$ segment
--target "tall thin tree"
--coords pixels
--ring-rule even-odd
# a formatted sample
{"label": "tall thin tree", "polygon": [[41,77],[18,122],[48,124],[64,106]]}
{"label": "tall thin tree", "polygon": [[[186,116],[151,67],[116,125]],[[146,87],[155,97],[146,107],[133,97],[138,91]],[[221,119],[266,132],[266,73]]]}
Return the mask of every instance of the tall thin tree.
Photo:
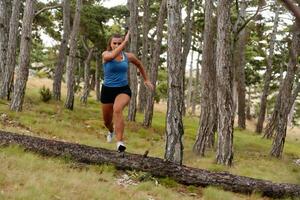
{"label": "tall thin tree", "polygon": [[53,98],[58,101],[61,100],[61,85],[64,68],[64,67],[66,63],[68,46],[69,41],[70,29],[70,0],[63,0],[63,34],[60,46],[59,54],[57,59],[56,64],[53,81]]}
{"label": "tall thin tree", "polygon": [[184,133],[182,117],[184,104],[183,103],[184,96],[183,85],[183,79],[181,78],[184,74],[183,68],[181,65],[181,49],[182,43],[180,31],[182,26],[181,21],[181,5],[180,0],[167,0],[168,26],[168,52],[167,56],[168,76],[168,98],[166,120],[166,140],[165,159],[182,165],[183,155],[183,148],[182,137]]}
{"label": "tall thin tree", "polygon": [[[150,27],[149,21],[150,17],[150,0],[144,0],[143,3],[143,31],[142,52],[142,64],[143,62],[147,75],[149,71],[149,69],[148,64],[149,64],[148,60],[149,42],[148,35]],[[143,85],[143,80],[141,76],[140,78],[139,90],[138,99],[138,108],[137,108],[139,112],[143,112],[145,108],[146,104],[146,88],[144,84]]]}
{"label": "tall thin tree", "polygon": [[28,78],[29,71],[30,57],[31,43],[32,29],[32,25],[35,14],[35,7],[36,1],[30,0],[26,0],[23,18],[22,23],[22,31],[20,47],[19,63],[19,67],[15,83],[13,97],[10,105],[10,109],[14,111],[22,111],[22,108],[25,94],[26,86]]}
{"label": "tall thin tree", "polygon": [[153,91],[149,91],[149,95],[147,98],[147,102],[145,110],[145,114],[144,118],[143,125],[147,127],[151,126],[152,122],[154,105],[154,100],[156,84],[157,80],[159,63],[161,50],[161,46],[163,35],[163,27],[166,16],[167,2],[167,0],[162,0],[160,7],[158,19],[156,26],[157,28],[157,38],[155,42],[153,54],[153,59],[151,60],[150,75],[149,74],[150,80],[154,86],[154,90]]}
{"label": "tall thin tree", "polygon": [[81,98],[81,102],[84,104],[87,104],[87,101],[90,90],[90,63],[93,55],[94,49],[94,47],[90,48],[88,46],[85,41],[86,40],[83,40],[83,44],[85,51],[86,49],[87,55],[87,56],[85,60],[84,61],[84,84],[83,93]]}
{"label": "tall thin tree", "polygon": [[203,44],[203,48],[201,74],[200,76],[201,80],[201,111],[198,130],[197,133],[197,138],[195,143],[193,147],[193,151],[200,156],[204,156],[207,143],[210,135],[214,135],[217,111],[217,107],[216,96],[217,93],[216,88],[216,71],[214,57],[214,45],[215,27],[213,23],[214,21],[213,12],[214,14],[213,0],[206,0],[205,3],[205,16],[204,33],[203,35],[204,39]]}
{"label": "tall thin tree", "polygon": [[256,131],[257,133],[261,133],[263,129],[263,126],[265,118],[267,105],[267,98],[269,94],[272,71],[273,59],[274,50],[275,42],[278,26],[279,20],[279,16],[280,6],[277,6],[276,8],[274,21],[273,30],[271,36],[269,51],[269,54],[267,58],[267,62],[266,71],[264,75],[264,85],[260,103],[260,107],[259,116],[257,120]]}
{"label": "tall thin tree", "polygon": [[232,89],[233,73],[231,54],[230,50],[231,42],[231,30],[230,9],[232,0],[220,0],[218,4],[217,13],[218,18],[217,23],[217,50],[216,55],[217,85],[218,125],[218,139],[217,154],[216,158],[218,164],[231,165],[233,158],[233,125],[234,117]]}
{"label": "tall thin tree", "polygon": [[[197,102],[197,99],[199,95],[200,91],[199,79],[200,75],[200,61],[201,63],[200,56],[201,55],[198,51],[198,54],[196,66],[196,72],[194,93],[192,100],[192,107],[191,114],[194,115],[195,115]],[[202,42],[201,43],[202,45]]]}
{"label": "tall thin tree", "polygon": [[[130,32],[131,36],[130,49],[131,52],[137,55],[138,49],[138,0],[128,0],[128,5],[130,13]],[[135,121],[137,109],[137,87],[138,83],[137,78],[137,72],[136,67],[135,67],[131,64],[130,63],[129,74],[130,86],[132,93],[131,99],[129,103],[128,111],[128,115],[127,119],[130,121]]]}
{"label": "tall thin tree", "polygon": [[69,43],[70,49],[69,58],[67,68],[67,96],[65,104],[65,108],[70,109],[68,110],[73,110],[74,106],[74,100],[75,72],[76,55],[77,49],[77,43],[79,30],[80,20],[80,14],[82,7],[82,0],[77,0],[76,3],[76,8],[75,15],[73,23],[73,25],[70,37],[70,45]]}
{"label": "tall thin tree", "polygon": [[16,62],[17,43],[18,39],[18,32],[19,24],[20,12],[21,0],[14,0],[13,3],[12,12],[10,22],[8,45],[8,48],[6,58],[6,62],[5,64],[6,68],[3,79],[3,83],[0,92],[0,98],[4,99],[5,97],[8,101],[10,99],[10,95],[13,84],[14,77],[14,73]]}
{"label": "tall thin tree", "polygon": [[[185,28],[183,40],[182,51],[182,57],[181,64],[185,73],[186,72],[186,68],[187,58],[191,48],[192,36],[191,31],[192,33],[192,30],[193,20],[192,15],[194,3],[192,0],[188,0],[187,3],[187,7],[186,12],[187,10],[187,15],[185,21]],[[183,115],[187,114],[186,113],[186,108],[185,101],[183,101],[184,105],[183,110]],[[185,75],[181,78],[183,79],[183,83],[186,83],[185,82]],[[183,89],[185,93],[185,84],[184,85],[184,87]]]}
{"label": "tall thin tree", "polygon": [[285,142],[286,132],[287,127],[288,115],[294,102],[291,101],[293,98],[292,92],[296,69],[297,69],[298,58],[300,47],[300,27],[294,31],[293,36],[292,42],[290,50],[290,55],[287,72],[280,89],[281,89],[280,96],[276,99],[280,100],[279,106],[279,110],[274,110],[273,114],[277,114],[277,118],[275,128],[275,137],[273,141],[271,153],[270,154],[275,157],[281,157],[283,150]]}
{"label": "tall thin tree", "polygon": [[[193,89],[193,66],[194,56],[194,52],[193,48],[190,49],[192,50],[191,54],[191,58],[190,62],[189,75],[187,91],[187,97],[186,108],[188,112],[191,106],[191,104]],[[193,43],[192,46],[193,47]]]}
{"label": "tall thin tree", "polygon": [[0,86],[3,82],[2,81],[4,76],[6,65],[5,61],[6,61],[7,52],[8,48],[9,30],[9,25],[11,14],[11,0],[0,0]]}
{"label": "tall thin tree", "polygon": [[[234,43],[234,49],[233,62],[235,69],[235,79],[237,86],[237,93],[238,99],[237,103],[238,113],[238,127],[242,129],[246,129],[246,118],[245,114],[246,114],[245,110],[246,106],[245,99],[246,95],[245,74],[245,52],[247,40],[247,28],[245,27],[239,32],[235,39],[237,40]],[[246,1],[244,0],[240,2],[240,8],[238,17],[237,21],[237,25],[241,25],[243,20],[245,19],[246,13]]]}

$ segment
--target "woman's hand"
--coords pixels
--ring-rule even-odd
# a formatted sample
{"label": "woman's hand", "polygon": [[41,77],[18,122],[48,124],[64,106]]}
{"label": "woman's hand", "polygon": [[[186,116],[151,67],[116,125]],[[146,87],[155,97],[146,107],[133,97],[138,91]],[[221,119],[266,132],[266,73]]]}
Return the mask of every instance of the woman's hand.
{"label": "woman's hand", "polygon": [[154,89],[154,87],[152,83],[148,80],[146,80],[145,82],[144,80],[144,85],[149,89],[153,91]]}
{"label": "woman's hand", "polygon": [[124,39],[125,42],[128,42],[129,41],[130,31],[128,31]]}

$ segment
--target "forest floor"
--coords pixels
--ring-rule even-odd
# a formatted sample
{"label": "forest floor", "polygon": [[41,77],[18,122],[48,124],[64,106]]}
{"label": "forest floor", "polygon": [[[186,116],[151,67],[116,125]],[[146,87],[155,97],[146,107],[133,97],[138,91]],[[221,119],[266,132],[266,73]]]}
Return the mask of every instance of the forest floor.
{"label": "forest floor", "polygon": [[[132,171],[120,171],[109,165],[90,165],[78,164],[67,158],[49,158],[25,151],[17,146],[0,148],[0,199],[109,199],[142,199],[151,200],[156,199],[193,199],[224,200],[241,199],[256,200],[269,199],[256,193],[249,195],[237,194],[213,187],[204,188],[191,186],[183,186],[168,178],[156,178],[142,172]],[[47,103],[40,101],[39,90],[43,85],[52,89],[52,80],[46,79],[30,78],[27,85],[26,97],[24,103],[23,112],[17,113],[8,110],[9,102],[0,100],[0,129],[8,131],[31,135],[47,138],[72,142],[115,150],[115,143],[107,143],[105,139],[106,131],[103,125],[100,103],[95,101],[93,92],[86,105],[82,105],[79,101],[80,95],[76,96],[74,111],[65,110],[63,106],[64,99],[60,102],[51,101]],[[231,168],[215,164],[215,149],[208,151],[205,158],[199,158],[193,154],[192,147],[195,141],[199,117],[184,117],[185,132],[184,137],[184,165],[215,171],[227,171],[234,174],[278,182],[300,184],[300,166],[294,162],[300,158],[300,134],[299,127],[294,127],[288,131],[283,157],[279,159],[268,157],[272,141],[265,139],[253,132],[255,121],[247,121],[247,130],[234,129],[234,163]],[[165,142],[164,133],[166,104],[162,103],[155,106],[155,110],[152,127],[147,129],[142,126],[143,115],[138,112],[136,122],[126,122],[125,138],[128,148],[128,152],[143,154],[148,149],[151,156],[163,158]],[[64,84],[62,94],[67,93]]]}

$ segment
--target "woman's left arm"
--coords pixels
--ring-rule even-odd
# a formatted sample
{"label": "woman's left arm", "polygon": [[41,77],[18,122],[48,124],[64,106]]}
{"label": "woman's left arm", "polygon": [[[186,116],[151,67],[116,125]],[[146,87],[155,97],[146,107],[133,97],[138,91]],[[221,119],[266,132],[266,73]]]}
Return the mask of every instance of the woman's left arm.
{"label": "woman's left arm", "polygon": [[143,77],[145,86],[152,90],[154,89],[154,87],[150,80],[148,78],[146,73],[144,69],[144,67],[141,61],[132,53],[126,53],[126,54],[128,58],[129,62],[133,63],[139,70]]}

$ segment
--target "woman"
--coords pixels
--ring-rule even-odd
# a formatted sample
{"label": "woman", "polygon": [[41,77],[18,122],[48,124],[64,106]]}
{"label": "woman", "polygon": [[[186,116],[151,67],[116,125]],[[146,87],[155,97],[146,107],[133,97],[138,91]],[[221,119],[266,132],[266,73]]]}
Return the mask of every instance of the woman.
{"label": "woman", "polygon": [[[152,84],[148,79],[144,69],[143,65],[140,60],[136,58],[134,54],[125,52],[123,51],[129,39],[129,31],[124,38],[119,34],[115,34],[108,40],[107,50],[102,53],[102,60],[104,72],[104,82],[102,86],[101,93],[101,97],[103,117],[105,125],[109,131],[107,137],[107,141],[111,143],[114,133],[116,134],[117,144],[117,150],[120,152],[125,152],[126,147],[123,141],[124,127],[123,111],[125,107],[129,102],[131,97],[131,91],[128,85],[128,80],[127,76],[128,72],[129,62],[133,63],[139,70],[144,79],[144,83],[146,87],[152,90],[154,88]],[[113,118],[114,120],[114,126],[113,123]]]}

